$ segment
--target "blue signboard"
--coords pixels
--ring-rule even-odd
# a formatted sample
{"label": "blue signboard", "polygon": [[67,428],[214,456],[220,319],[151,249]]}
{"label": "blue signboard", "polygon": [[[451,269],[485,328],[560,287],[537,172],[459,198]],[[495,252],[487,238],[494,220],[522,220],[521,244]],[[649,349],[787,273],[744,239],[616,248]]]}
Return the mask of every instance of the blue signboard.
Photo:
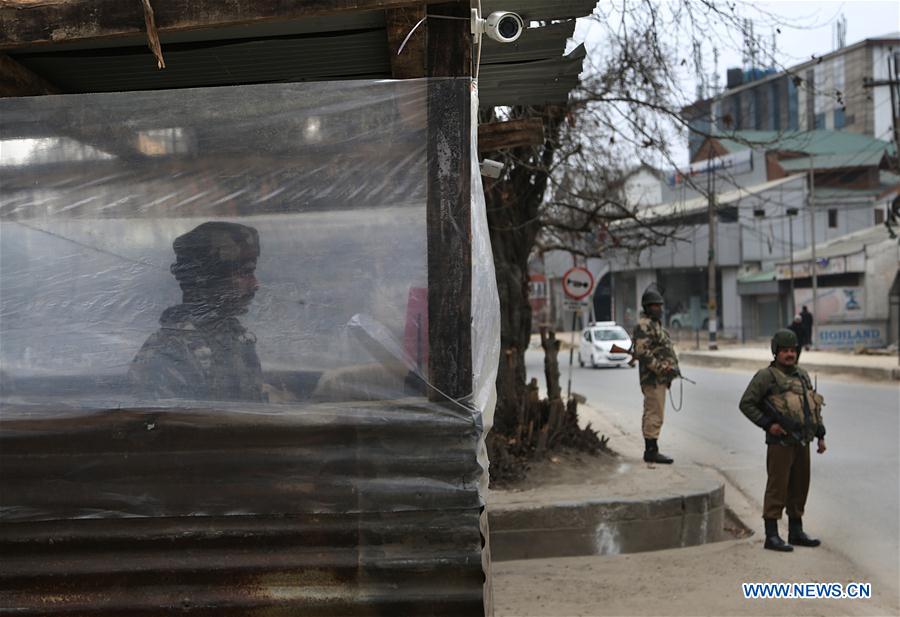
{"label": "blue signboard", "polygon": [[884,325],[867,323],[848,323],[844,324],[831,324],[818,326],[817,346],[821,348],[883,347],[886,343],[886,331]]}

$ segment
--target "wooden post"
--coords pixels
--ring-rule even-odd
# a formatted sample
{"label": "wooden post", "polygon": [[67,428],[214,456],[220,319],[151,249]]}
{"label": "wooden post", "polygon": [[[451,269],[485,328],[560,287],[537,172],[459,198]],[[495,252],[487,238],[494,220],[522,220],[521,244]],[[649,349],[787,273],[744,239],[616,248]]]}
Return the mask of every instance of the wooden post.
{"label": "wooden post", "polygon": [[[473,392],[471,322],[471,134],[472,126],[470,81],[466,79],[432,79],[428,86],[427,199],[429,347],[429,380],[437,391],[455,399],[469,395]],[[427,20],[426,60],[428,77],[433,78],[463,78],[471,76],[471,43],[468,2],[455,2],[428,6],[428,15],[463,18],[453,19],[431,18]],[[432,398],[441,399],[439,392],[432,392]]]}
{"label": "wooden post", "polygon": [[[398,79],[420,78],[425,76],[425,37],[426,27],[424,23],[413,30],[426,15],[425,5],[420,6],[385,10],[385,18],[392,77]],[[400,47],[405,41],[405,45],[401,51]]]}

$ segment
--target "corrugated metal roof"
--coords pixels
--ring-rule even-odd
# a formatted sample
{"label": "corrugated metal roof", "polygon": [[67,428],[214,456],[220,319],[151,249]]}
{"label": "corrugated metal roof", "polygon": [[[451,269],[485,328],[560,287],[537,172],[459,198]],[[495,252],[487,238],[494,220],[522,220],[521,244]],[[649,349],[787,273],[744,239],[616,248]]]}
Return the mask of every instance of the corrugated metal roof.
{"label": "corrugated metal roof", "polygon": [[552,58],[561,56],[565,46],[565,41],[573,35],[576,21],[572,20],[565,21],[541,27],[528,28],[519,40],[510,44],[503,44],[487,38],[483,38],[482,66],[500,63],[517,62]]}
{"label": "corrugated metal roof", "polygon": [[117,48],[75,52],[31,54],[18,57],[19,62],[67,92],[101,92],[175,88],[273,82],[391,76],[387,53],[371,54],[372,49],[387,49],[386,31],[381,28],[367,31],[321,36],[279,37],[254,41],[241,40],[202,45],[180,44],[164,49],[167,67],[159,71],[144,48]]}
{"label": "corrugated metal roof", "polygon": [[[842,236],[820,244],[816,244],[816,255],[817,259],[843,256],[857,254],[868,246],[881,243],[891,239],[887,229],[884,225],[878,225]],[[812,259],[812,251],[810,247],[805,249],[795,252],[794,261],[807,261]]]}
{"label": "corrugated metal roof", "polygon": [[[872,163],[859,163],[877,155],[878,159],[886,152],[893,152],[893,146],[889,142],[873,138],[866,135],[844,131],[821,130],[803,131],[749,131],[734,132],[713,137],[730,153],[745,150],[751,147],[769,151],[784,151],[799,152],[813,155],[817,168],[820,162],[824,165],[832,165],[843,160],[845,166],[858,166]],[[780,164],[797,165],[791,161],[782,160]],[[808,160],[804,160],[807,168]]]}
{"label": "corrugated metal roof", "polygon": [[561,104],[567,101],[569,92],[577,85],[586,53],[584,46],[580,45],[567,55],[545,60],[513,64],[496,64],[484,66],[480,70],[479,85],[480,102],[483,107],[505,105],[535,105],[545,103],[554,103]]}
{"label": "corrugated metal roof", "polygon": [[[649,222],[687,216],[708,210],[708,199],[704,196],[694,198],[670,202],[641,209],[639,214],[642,221]],[[747,187],[741,187],[716,194],[716,206],[727,206],[746,198],[780,186],[791,181],[803,181],[801,176],[790,176]],[[623,224],[630,224],[631,220],[623,221]]]}
{"label": "corrugated metal roof", "polygon": [[[383,12],[378,11],[281,22],[268,22],[241,27],[189,31],[164,34],[161,39],[167,68],[159,70],[143,39],[133,37],[95,42],[80,41],[55,47],[42,47],[39,53],[25,49],[10,52],[11,57],[66,92],[102,92],[294,81],[389,78],[391,74]],[[568,92],[577,85],[585,50],[578,49],[563,57],[566,44],[574,30],[574,18],[590,14],[597,2],[585,0],[550,2],[546,0],[517,0],[511,3],[492,0],[483,4],[484,14],[498,10],[517,11],[528,21],[559,21],[529,28],[515,44],[501,44],[485,39],[482,59],[480,90],[482,106],[555,103],[566,103]]]}
{"label": "corrugated metal roof", "polygon": [[485,16],[496,11],[510,11],[518,13],[527,21],[541,21],[567,19],[581,17],[591,14],[597,5],[599,0],[481,0],[482,12]]}

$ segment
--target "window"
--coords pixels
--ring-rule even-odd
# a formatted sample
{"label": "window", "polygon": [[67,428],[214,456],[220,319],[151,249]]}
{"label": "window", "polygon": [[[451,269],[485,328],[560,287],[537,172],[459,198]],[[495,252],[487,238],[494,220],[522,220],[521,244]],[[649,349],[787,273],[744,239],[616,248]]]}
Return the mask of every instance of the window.
{"label": "window", "polygon": [[628,340],[629,338],[626,332],[621,327],[610,327],[612,328],[594,329],[593,333],[594,335],[594,340],[599,341],[615,341]]}
{"label": "window", "polygon": [[883,209],[878,208],[874,210],[874,224],[877,225],[883,224],[885,220],[885,214]]}
{"label": "window", "polygon": [[828,227],[834,229],[832,228],[837,228],[838,224],[838,209],[828,209]]}
{"label": "window", "polygon": [[845,110],[842,108],[838,108],[833,111],[834,119],[834,129],[840,129],[846,126],[846,121]]}
{"label": "window", "polygon": [[814,115],[814,129],[825,129],[825,113],[818,113]]}

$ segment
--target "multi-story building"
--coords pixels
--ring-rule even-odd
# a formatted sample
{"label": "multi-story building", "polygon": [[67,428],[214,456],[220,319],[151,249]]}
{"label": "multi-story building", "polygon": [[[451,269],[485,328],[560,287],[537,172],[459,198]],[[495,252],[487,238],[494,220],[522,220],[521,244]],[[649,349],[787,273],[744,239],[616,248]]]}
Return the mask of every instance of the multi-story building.
{"label": "multi-story building", "polygon": [[707,135],[742,130],[784,131],[805,131],[819,129],[847,131],[891,141],[893,128],[900,120],[897,109],[892,110],[890,90],[887,86],[871,87],[867,81],[897,78],[889,74],[889,57],[895,68],[900,60],[900,33],[892,33],[882,37],[867,39],[781,71],[770,69],[730,69],[727,73],[726,90],[714,97],[697,101],[681,111],[690,126],[689,150],[692,159]]}

